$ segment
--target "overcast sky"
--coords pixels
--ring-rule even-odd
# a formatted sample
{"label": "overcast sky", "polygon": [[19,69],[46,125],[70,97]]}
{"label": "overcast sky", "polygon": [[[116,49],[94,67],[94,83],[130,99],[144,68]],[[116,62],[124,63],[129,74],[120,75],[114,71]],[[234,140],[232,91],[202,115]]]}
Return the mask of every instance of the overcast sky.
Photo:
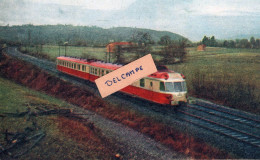
{"label": "overcast sky", "polygon": [[260,39],[260,0],[0,0],[0,25],[10,25],[33,24],[37,25],[48,24],[71,24],[76,25],[99,26],[104,28],[117,27],[132,27],[145,28],[170,31],[184,36],[194,41],[200,41],[204,35],[210,36],[214,35],[217,39],[232,38],[239,38],[245,36],[254,36]]}

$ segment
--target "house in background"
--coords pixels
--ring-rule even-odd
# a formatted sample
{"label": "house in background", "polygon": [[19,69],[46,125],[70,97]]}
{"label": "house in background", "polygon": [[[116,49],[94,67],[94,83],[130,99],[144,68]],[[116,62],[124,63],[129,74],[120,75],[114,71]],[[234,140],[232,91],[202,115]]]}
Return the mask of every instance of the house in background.
{"label": "house in background", "polygon": [[204,44],[202,44],[197,47],[197,51],[205,51],[206,45]]}

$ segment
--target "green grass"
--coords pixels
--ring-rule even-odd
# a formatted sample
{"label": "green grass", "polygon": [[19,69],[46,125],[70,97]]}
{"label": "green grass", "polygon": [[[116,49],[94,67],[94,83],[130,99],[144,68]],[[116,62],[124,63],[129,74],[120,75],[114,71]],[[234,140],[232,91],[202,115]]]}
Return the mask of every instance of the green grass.
{"label": "green grass", "polygon": [[25,87],[22,87],[13,83],[13,82],[7,80],[0,77],[0,106],[1,112],[8,112],[25,111],[28,103],[37,101],[38,102],[45,104],[55,105],[60,106],[67,106],[69,105],[65,102],[58,99],[53,98],[39,92],[34,91],[29,89]]}
{"label": "green grass", "polygon": [[[84,57],[94,58],[102,60],[105,60],[106,52],[106,48],[99,48],[87,47],[83,47],[67,46],[66,49],[66,55],[69,56],[81,57],[86,56]],[[51,60],[55,61],[56,57],[61,56],[65,56],[65,46],[61,46],[59,49],[59,46],[49,45],[44,45],[42,51],[42,52],[47,54],[50,56]],[[36,48],[34,47],[30,47],[27,49],[31,52],[36,52]],[[24,50],[27,48],[23,47],[22,46],[22,50]]]}
{"label": "green grass", "polygon": [[[111,153],[104,152],[97,148],[105,145],[101,143],[96,144],[96,142],[91,140],[91,137],[86,137],[89,135],[85,135],[86,142],[78,142],[76,137],[72,138],[70,134],[66,135],[71,132],[67,130],[67,134],[63,133],[63,128],[58,127],[60,124],[60,117],[56,115],[43,116],[31,117],[29,120],[28,116],[22,117],[11,117],[13,116],[2,117],[2,115],[9,115],[6,113],[18,113],[26,111],[29,106],[32,111],[38,111],[34,108],[38,106],[45,107],[53,107],[70,108],[71,105],[63,101],[33,90],[27,88],[19,85],[0,76],[0,121],[1,119],[0,128],[0,143],[2,146],[6,146],[5,135],[1,134],[7,130],[12,133],[20,132],[24,132],[25,128],[29,127],[33,128],[34,126],[32,122],[36,122],[39,129],[44,131],[46,135],[34,148],[24,155],[18,158],[21,159],[100,159],[111,158]],[[72,126],[78,128],[78,133],[79,132],[88,130],[84,128],[84,124],[80,129],[76,122],[77,126]],[[9,157],[0,153],[0,159],[5,159]],[[12,153],[20,150],[21,148],[17,147],[16,151],[12,151]],[[65,124],[63,123],[65,126],[68,121],[65,121]],[[67,126],[68,130],[71,126]],[[77,134],[72,135],[77,137]],[[39,131],[37,129],[35,132]],[[97,137],[100,135],[96,135]]]}

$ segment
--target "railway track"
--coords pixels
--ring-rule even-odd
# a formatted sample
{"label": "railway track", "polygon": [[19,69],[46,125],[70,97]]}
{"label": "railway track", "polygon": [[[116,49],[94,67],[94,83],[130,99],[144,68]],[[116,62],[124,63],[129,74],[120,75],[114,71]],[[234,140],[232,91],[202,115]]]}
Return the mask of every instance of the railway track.
{"label": "railway track", "polygon": [[[180,113],[184,116],[180,116],[177,118],[187,122],[222,135],[229,137],[257,148],[260,149],[260,135],[259,137],[260,130],[257,128],[254,129],[254,131],[250,131],[253,133],[248,132],[248,128],[252,125],[247,118],[243,119],[248,123],[244,123],[244,122],[240,115],[239,121],[237,121],[237,118],[231,119],[233,118],[228,117],[228,119],[226,115],[217,114],[214,112],[203,110],[197,108],[202,107],[199,105],[186,105],[188,106],[183,109],[178,110],[178,113]],[[252,122],[256,122],[254,120],[252,118]],[[197,112],[192,111],[197,109]],[[213,115],[215,116],[213,117],[209,117]],[[219,112],[221,113],[221,109]],[[230,115],[234,116],[233,114]]]}
{"label": "railway track", "polygon": [[[209,131],[215,134],[224,136],[235,140],[239,143],[241,143],[245,146],[249,146],[247,150],[252,150],[256,152],[256,156],[259,155],[260,142],[259,133],[260,133],[259,126],[260,119],[259,116],[252,115],[217,105],[214,104],[197,101],[197,103],[193,105],[191,104],[184,107],[179,108],[177,111],[172,109],[172,107],[165,108],[142,100],[130,97],[130,96],[119,93],[111,95],[109,100],[105,98],[107,100],[111,102],[120,100],[123,103],[129,104],[133,108],[138,110],[144,113],[149,112],[153,114],[155,113],[160,116],[160,118],[166,119],[165,122],[171,124],[177,120],[181,122],[185,122],[199,128],[202,128],[208,132]],[[92,90],[97,95],[99,95],[97,90],[95,84],[91,83],[86,84],[86,80],[81,80],[77,78],[63,74],[61,75],[57,72],[56,67],[54,62],[50,62],[46,60],[40,60],[36,58],[22,54],[14,48],[9,48],[7,51],[9,55],[29,62],[34,64],[47,71],[53,74],[59,75],[61,78],[72,81],[74,83],[79,85],[86,86]],[[130,103],[127,99],[131,98]],[[255,158],[254,156],[251,158]]]}

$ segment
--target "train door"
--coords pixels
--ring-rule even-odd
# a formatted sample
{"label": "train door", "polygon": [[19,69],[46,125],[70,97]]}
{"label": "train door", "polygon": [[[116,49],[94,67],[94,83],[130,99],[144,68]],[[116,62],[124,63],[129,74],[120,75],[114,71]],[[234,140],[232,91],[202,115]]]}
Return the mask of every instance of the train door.
{"label": "train door", "polygon": [[154,90],[154,81],[153,80],[149,80],[147,84],[148,84],[149,95],[149,99],[153,100],[155,98],[154,95],[155,97]]}

